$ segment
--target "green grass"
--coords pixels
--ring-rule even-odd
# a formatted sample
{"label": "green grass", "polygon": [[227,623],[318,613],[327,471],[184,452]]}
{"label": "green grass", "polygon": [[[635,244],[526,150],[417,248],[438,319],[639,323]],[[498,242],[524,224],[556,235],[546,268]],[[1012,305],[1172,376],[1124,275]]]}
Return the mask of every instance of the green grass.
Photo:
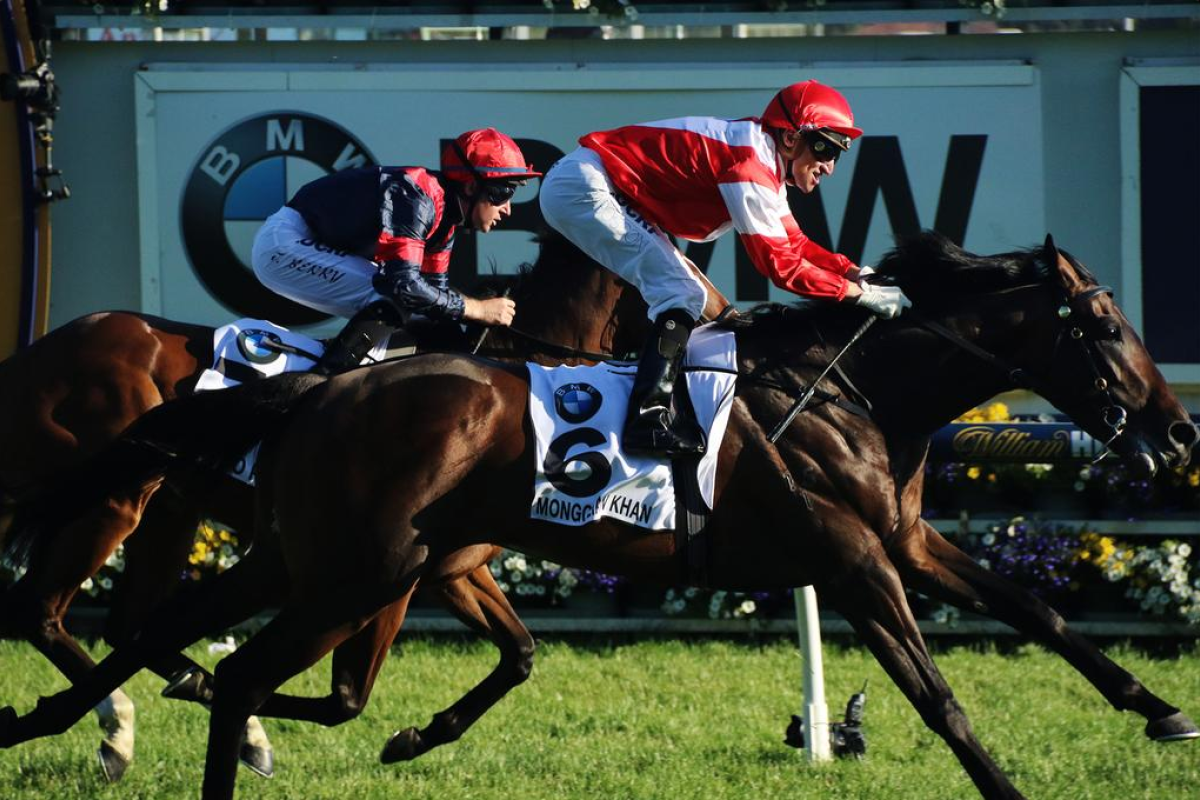
{"label": "green grass", "polygon": [[[375,798],[434,799],[693,798],[716,799],[801,798],[950,800],[978,796],[945,745],[930,732],[864,649],[827,645],[825,659],[831,712],[839,714],[846,698],[869,678],[866,718],[868,758],[814,767],[780,741],[790,714],[800,706],[800,658],[791,642],[645,641],[626,644],[549,642],[540,646],[533,678],[503,701],[461,740],[405,765],[382,766],[376,758],[387,737],[396,729],[424,723],[489,671],[496,657],[488,644],[452,639],[411,639],[388,660],[365,714],[337,729],[271,719],[266,723],[276,749],[277,776],[269,782],[240,769],[239,798]],[[936,658],[983,742],[1027,797],[1058,800],[1191,798],[1200,795],[1200,742],[1160,745],[1143,739],[1139,717],[1115,712],[1061,660],[1032,645],[1001,652],[963,646],[943,649]],[[104,786],[92,756],[100,736],[92,715],[61,737],[33,742],[0,753],[0,798],[154,798],[198,797],[206,732],[206,714],[197,707],[159,698],[159,679],[143,674],[126,687],[138,706],[137,758],[122,784]],[[1128,647],[1110,653],[1157,693],[1194,715],[1200,711],[1200,653],[1193,648],[1176,657],[1158,657]],[[41,694],[66,685],[28,645],[0,641],[0,699],[25,713]],[[328,662],[288,684],[290,691],[323,694],[328,690]],[[192,654],[210,665],[214,659],[198,648]]]}

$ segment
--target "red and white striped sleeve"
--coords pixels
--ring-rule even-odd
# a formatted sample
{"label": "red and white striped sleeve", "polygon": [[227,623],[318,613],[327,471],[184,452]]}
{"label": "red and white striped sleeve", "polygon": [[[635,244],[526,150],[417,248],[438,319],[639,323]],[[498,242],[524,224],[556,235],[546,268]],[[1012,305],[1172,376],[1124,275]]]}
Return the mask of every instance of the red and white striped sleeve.
{"label": "red and white striped sleeve", "polygon": [[849,284],[844,275],[854,264],[843,255],[832,253],[807,237],[799,227],[787,203],[784,186],[767,166],[759,160],[741,162],[719,179],[718,188],[729,212],[733,224],[756,269],[781,288],[804,297],[843,299]]}

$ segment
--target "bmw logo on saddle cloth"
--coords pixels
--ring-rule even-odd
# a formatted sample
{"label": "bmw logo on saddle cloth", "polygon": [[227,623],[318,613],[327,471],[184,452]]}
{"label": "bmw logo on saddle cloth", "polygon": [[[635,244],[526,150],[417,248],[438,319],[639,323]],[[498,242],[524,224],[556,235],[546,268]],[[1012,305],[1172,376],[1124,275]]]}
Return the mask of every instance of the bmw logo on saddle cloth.
{"label": "bmw logo on saddle cloth", "polygon": [[281,357],[281,352],[276,348],[263,345],[264,341],[278,344],[282,343],[282,338],[273,332],[255,329],[242,330],[237,335],[237,347],[242,356],[251,363],[262,364],[269,363]]}
{"label": "bmw logo on saddle cloth", "polygon": [[554,394],[556,411],[561,418],[572,423],[581,423],[592,417],[600,408],[603,401],[603,396],[598,389],[588,383],[569,383],[557,389]]}

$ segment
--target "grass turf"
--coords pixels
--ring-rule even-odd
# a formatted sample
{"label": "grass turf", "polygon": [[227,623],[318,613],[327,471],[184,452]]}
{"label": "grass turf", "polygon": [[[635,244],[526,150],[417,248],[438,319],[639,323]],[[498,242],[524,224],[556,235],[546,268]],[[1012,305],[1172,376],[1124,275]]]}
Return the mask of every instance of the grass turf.
{"label": "grass turf", "polygon": [[[780,741],[789,718],[800,706],[800,659],[792,641],[549,641],[540,644],[533,675],[458,741],[408,764],[383,766],[377,754],[392,731],[427,721],[485,675],[496,659],[489,644],[452,638],[416,638],[393,650],[363,716],[336,729],[279,720],[265,721],[276,750],[277,777],[268,781],[240,769],[239,798],[406,798],[500,798],[518,800],[577,798],[840,798],[955,800],[978,795],[942,741],[929,731],[865,649],[827,644],[825,658],[831,716],[839,717],[846,698],[868,680],[866,723],[868,758],[813,767]],[[980,737],[1017,786],[1030,798],[1147,800],[1200,797],[1200,741],[1158,745],[1143,738],[1140,717],[1115,712],[1066,663],[1036,646],[940,648],[935,657]],[[126,687],[138,707],[137,758],[120,785],[104,785],[93,756],[100,737],[91,714],[64,735],[0,752],[0,798],[161,800],[199,796],[207,718],[202,708],[160,698],[161,680],[143,673]],[[1161,696],[1195,716],[1200,710],[1200,652],[1194,647],[1167,658],[1122,645],[1109,654]],[[66,684],[28,644],[0,641],[0,700],[25,713],[42,694]],[[292,693],[323,694],[328,692],[329,660],[286,685]],[[191,654],[209,666],[216,660],[198,647]]]}

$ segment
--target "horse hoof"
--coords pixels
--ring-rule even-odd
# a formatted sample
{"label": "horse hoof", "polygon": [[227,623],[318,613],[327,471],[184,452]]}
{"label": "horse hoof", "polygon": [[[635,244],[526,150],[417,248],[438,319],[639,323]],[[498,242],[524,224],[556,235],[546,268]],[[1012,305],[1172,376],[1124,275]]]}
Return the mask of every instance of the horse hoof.
{"label": "horse hoof", "polygon": [[272,778],[274,773],[273,758],[273,749],[243,742],[239,750],[239,759],[243,765],[259,776],[266,778]]}
{"label": "horse hoof", "polygon": [[206,677],[200,667],[189,667],[176,674],[168,683],[161,693],[164,698],[184,700],[192,702],[211,703],[212,699],[212,692],[207,684]]}
{"label": "horse hoof", "polygon": [[102,742],[97,752],[100,767],[107,782],[116,783],[122,779],[131,761],[119,753],[107,742]]}
{"label": "horse hoof", "polygon": [[380,759],[382,763],[387,764],[412,760],[424,752],[419,731],[411,727],[402,731],[397,732],[390,737],[381,754]]}
{"label": "horse hoof", "polygon": [[1152,740],[1161,742],[1178,741],[1200,738],[1200,730],[1192,720],[1181,712],[1176,712],[1168,716],[1148,722],[1145,728],[1145,735]]}

